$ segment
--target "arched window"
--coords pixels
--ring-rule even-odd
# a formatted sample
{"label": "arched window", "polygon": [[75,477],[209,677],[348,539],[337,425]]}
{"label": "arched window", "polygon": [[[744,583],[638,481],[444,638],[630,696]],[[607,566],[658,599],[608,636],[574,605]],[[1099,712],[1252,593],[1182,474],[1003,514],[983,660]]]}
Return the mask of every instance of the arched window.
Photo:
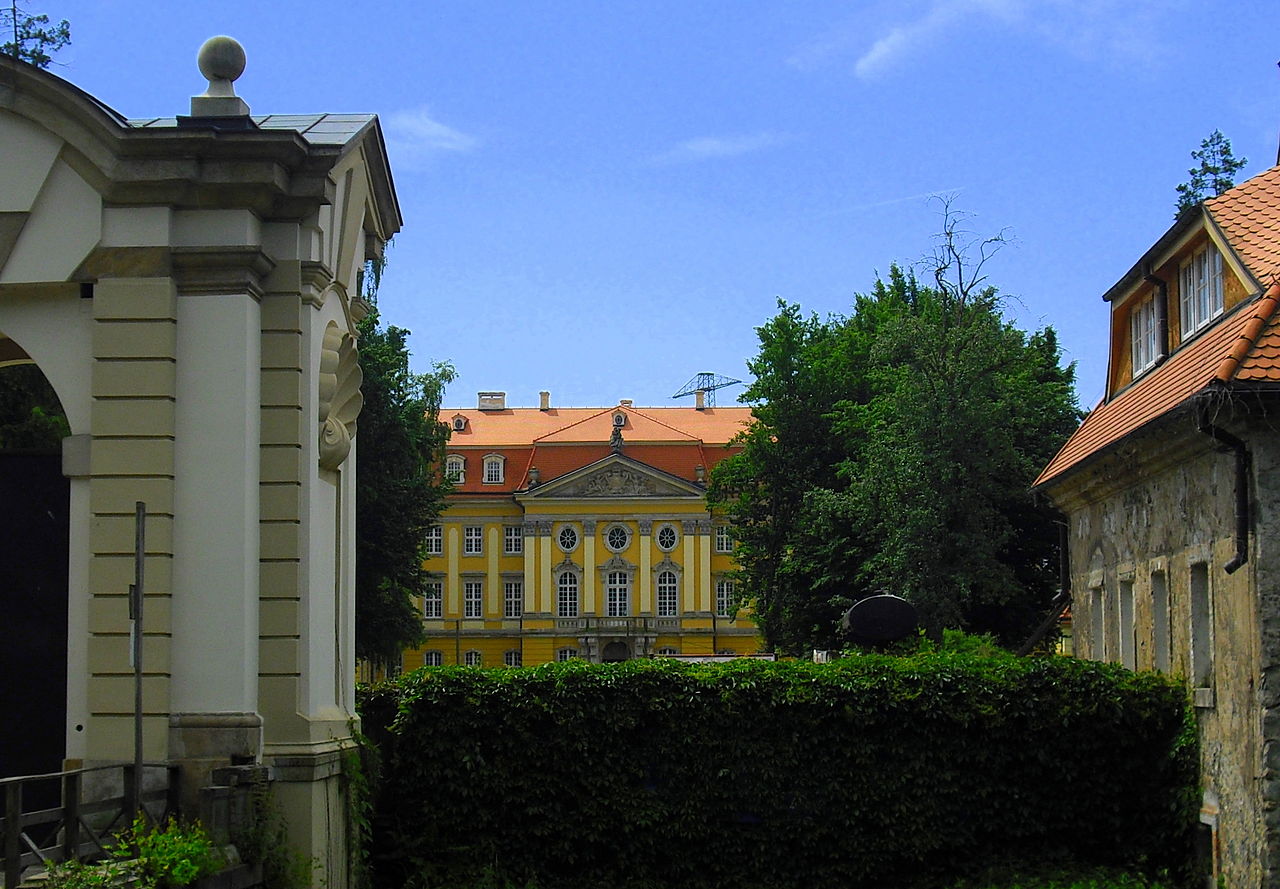
{"label": "arched window", "polygon": [[429,650],[424,653],[423,662],[424,666],[433,667],[441,666],[443,663],[443,653],[439,650]]}
{"label": "arched window", "polygon": [[464,663],[468,666],[483,666],[483,657],[481,652],[477,650],[469,650],[464,655]]}
{"label": "arched window", "polygon": [[499,455],[489,455],[484,458],[483,465],[483,482],[486,484],[496,484],[504,482],[504,458]]}
{"label": "arched window", "polygon": [[571,571],[563,571],[559,576],[557,584],[557,616],[561,618],[576,618],[579,614],[579,584],[577,575]]}
{"label": "arched window", "polygon": [[627,572],[619,571],[612,571],[607,574],[606,594],[607,617],[623,617],[629,615],[629,576]]}
{"label": "arched window", "polygon": [[449,481],[455,484],[460,484],[465,482],[465,459],[462,455],[452,454],[446,457],[445,466],[445,478]]}
{"label": "arched window", "polygon": [[676,572],[665,570],[658,574],[656,586],[657,590],[657,614],[661,617],[673,617],[677,615],[678,609],[678,585]]}

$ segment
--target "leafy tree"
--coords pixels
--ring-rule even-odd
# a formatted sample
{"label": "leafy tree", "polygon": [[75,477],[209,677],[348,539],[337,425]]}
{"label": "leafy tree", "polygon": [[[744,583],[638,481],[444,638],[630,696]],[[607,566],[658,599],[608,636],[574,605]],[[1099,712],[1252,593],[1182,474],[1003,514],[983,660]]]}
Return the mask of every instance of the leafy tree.
{"label": "leafy tree", "polygon": [[1236,159],[1233,154],[1231,142],[1216,128],[1201,144],[1200,149],[1192,152],[1193,159],[1199,161],[1199,166],[1189,169],[1190,181],[1177,185],[1178,198],[1174,218],[1180,217],[1185,211],[1198,205],[1208,197],[1219,195],[1234,186],[1234,175],[1247,164],[1247,158]]}
{"label": "leafy tree", "polygon": [[857,296],[852,316],[803,319],[798,306],[781,304],[779,315],[760,328],[761,352],[748,366],[757,378],[742,398],[753,403],[756,423],[740,440],[744,451],[727,459],[713,471],[709,499],[724,506],[735,526],[743,597],[753,600],[767,645],[787,651],[839,647],[837,620],[853,601],[885,590],[915,603],[927,628],[960,627],[1020,642],[1054,594],[1056,537],[1052,515],[1032,502],[1028,489],[1037,472],[1078,424],[1073,367],[1060,367],[1060,351],[1052,328],[1027,335],[1004,320],[998,292],[985,284],[982,267],[1001,239],[977,242],[978,261],[970,262],[949,208],[939,251],[930,262],[936,286],[927,287],[895,265],[868,295]]}
{"label": "leafy tree", "polygon": [[35,449],[48,450],[60,447],[61,439],[70,434],[70,429],[57,395],[39,368],[32,363],[0,368],[0,449]]}
{"label": "leafy tree", "polygon": [[422,594],[429,574],[422,568],[426,530],[439,517],[449,486],[437,472],[449,435],[449,427],[438,419],[444,387],[455,378],[449,363],[436,363],[430,373],[414,373],[409,369],[408,329],[381,326],[376,306],[359,324],[364,404],[360,414],[357,455],[356,656],[384,667],[398,662],[402,650],[422,641],[421,616],[412,599]]}
{"label": "leafy tree", "polygon": [[41,68],[48,68],[52,61],[52,55],[71,43],[70,24],[64,19],[52,25],[48,15],[31,15],[19,8],[15,0],[11,0],[8,9],[0,9],[0,26],[11,39],[0,45],[0,52]]}

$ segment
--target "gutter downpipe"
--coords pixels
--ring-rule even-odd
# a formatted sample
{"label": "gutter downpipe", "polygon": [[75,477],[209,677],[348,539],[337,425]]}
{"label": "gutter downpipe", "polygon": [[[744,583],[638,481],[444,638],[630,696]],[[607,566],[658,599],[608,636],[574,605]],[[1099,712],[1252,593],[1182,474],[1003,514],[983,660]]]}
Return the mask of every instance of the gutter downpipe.
{"label": "gutter downpipe", "polygon": [[1016,652],[1016,656],[1027,656],[1059,620],[1071,601],[1071,588],[1069,554],[1069,529],[1066,521],[1059,520],[1059,570],[1060,590],[1050,604],[1049,614]]}
{"label": "gutter downpipe", "polygon": [[1197,429],[1233,451],[1235,458],[1235,554],[1222,568],[1228,574],[1232,574],[1248,561],[1248,542],[1251,526],[1251,518],[1247,483],[1251,457],[1246,445],[1243,441],[1225,430],[1210,423],[1205,412],[1201,410],[1197,416]]}

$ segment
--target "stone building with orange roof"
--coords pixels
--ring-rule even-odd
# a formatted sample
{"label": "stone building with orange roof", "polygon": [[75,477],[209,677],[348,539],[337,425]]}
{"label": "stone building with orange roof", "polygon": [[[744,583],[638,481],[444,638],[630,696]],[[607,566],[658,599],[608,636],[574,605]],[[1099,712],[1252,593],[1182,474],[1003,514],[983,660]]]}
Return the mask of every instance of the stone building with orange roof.
{"label": "stone building with orange roof", "polygon": [[1198,719],[1202,762],[1201,850],[1208,865],[1231,886],[1280,887],[1280,549],[1280,278],[1280,167],[1275,167],[1183,214],[1107,293],[1111,334],[1107,394],[1044,470],[1035,485],[1069,517],[1068,557],[1076,655],[1187,677]]}
{"label": "stone building with orange roof", "polygon": [[455,487],[439,524],[428,533],[426,567],[434,576],[422,601],[426,643],[403,655],[406,670],[426,664],[528,665],[576,657],[599,662],[657,655],[756,654],[759,645],[755,625],[737,606],[730,526],[707,510],[704,485],[713,465],[731,453],[731,442],[750,420],[749,408],[712,406],[641,408],[624,399],[611,408],[555,408],[544,391],[538,408],[508,408],[504,392],[482,392],[476,408],[441,413],[452,429],[444,471]]}

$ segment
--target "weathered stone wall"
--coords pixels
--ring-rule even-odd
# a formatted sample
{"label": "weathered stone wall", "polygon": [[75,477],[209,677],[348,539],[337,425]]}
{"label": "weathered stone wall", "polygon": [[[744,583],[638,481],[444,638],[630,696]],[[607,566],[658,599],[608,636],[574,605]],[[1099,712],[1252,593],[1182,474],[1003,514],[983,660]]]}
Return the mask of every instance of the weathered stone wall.
{"label": "weathered stone wall", "polygon": [[[1249,562],[1230,575],[1223,569],[1235,553],[1235,458],[1195,428],[1195,417],[1184,415],[1153,433],[1134,438],[1117,452],[1079,472],[1050,492],[1070,518],[1074,637],[1077,656],[1118,661],[1140,670],[1156,669],[1160,583],[1168,590],[1168,670],[1179,675],[1192,677],[1192,574],[1198,564],[1205,567],[1212,610],[1210,623],[1211,677],[1192,690],[1200,729],[1204,797],[1203,822],[1215,827],[1219,868],[1230,886],[1280,886],[1266,875],[1276,870],[1267,836],[1276,830],[1274,803],[1264,804],[1263,783],[1275,784],[1268,796],[1280,795],[1280,783],[1264,770],[1263,706],[1280,706],[1280,664],[1262,650],[1280,651],[1280,596],[1275,565],[1264,543],[1273,534],[1280,500],[1280,453],[1262,429],[1232,428],[1254,451],[1250,486],[1256,508]],[[1268,737],[1280,738],[1279,708],[1268,721]],[[1280,744],[1267,745],[1272,768],[1280,767]],[[1259,677],[1270,679],[1260,690]],[[1122,640],[1122,628],[1133,634]]]}

